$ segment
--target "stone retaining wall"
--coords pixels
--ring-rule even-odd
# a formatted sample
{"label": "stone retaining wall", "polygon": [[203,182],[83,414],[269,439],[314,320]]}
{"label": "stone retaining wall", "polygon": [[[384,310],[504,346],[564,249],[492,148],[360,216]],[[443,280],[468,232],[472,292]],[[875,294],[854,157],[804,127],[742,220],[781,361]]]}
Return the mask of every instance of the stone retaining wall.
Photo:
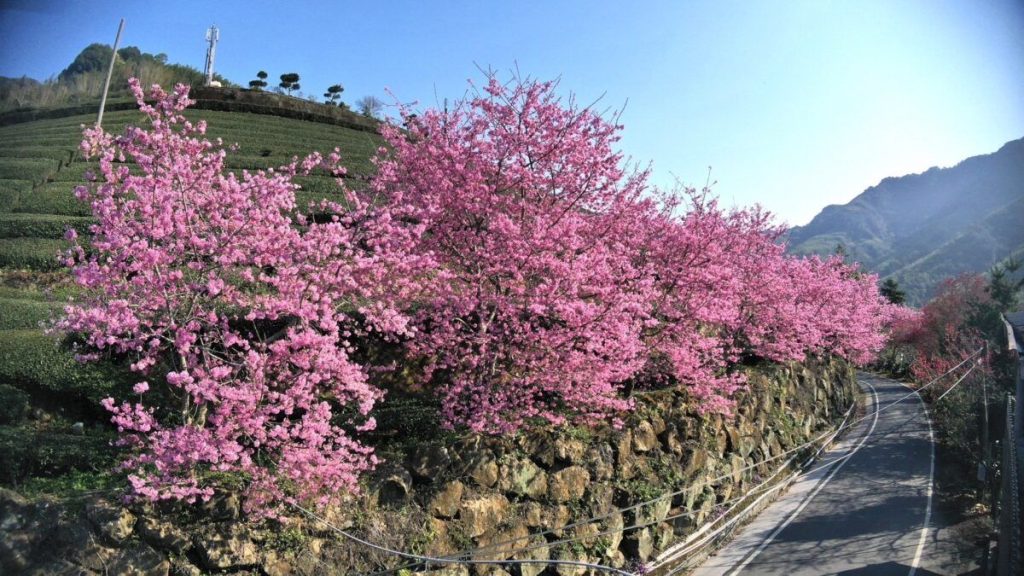
{"label": "stone retaining wall", "polygon": [[[637,567],[724,511],[722,502],[735,499],[774,471],[779,462],[757,465],[833,427],[855,399],[854,370],[844,362],[830,360],[761,369],[752,373],[749,390],[741,396],[733,417],[699,417],[683,393],[668,390],[638,395],[638,409],[621,430],[576,428],[526,434],[506,439],[472,436],[449,443],[420,446],[413,454],[384,463],[368,481],[362,495],[327,516],[333,525],[386,547],[434,557],[491,546],[465,557],[493,560],[520,558],[581,560],[618,567]],[[403,561],[344,539],[325,524],[301,518],[284,527],[251,527],[240,522],[238,500],[223,495],[199,509],[159,514],[150,508],[126,509],[98,497],[78,505],[26,501],[13,492],[0,490],[0,574],[196,574],[222,572],[250,574],[357,574],[402,565]],[[584,574],[583,568],[507,565],[434,567],[430,574]],[[622,509],[672,491],[679,494],[633,510]],[[603,520],[571,527],[576,521],[597,516]],[[574,541],[549,547],[541,545],[568,538]],[[426,569],[411,565],[407,574]]]}

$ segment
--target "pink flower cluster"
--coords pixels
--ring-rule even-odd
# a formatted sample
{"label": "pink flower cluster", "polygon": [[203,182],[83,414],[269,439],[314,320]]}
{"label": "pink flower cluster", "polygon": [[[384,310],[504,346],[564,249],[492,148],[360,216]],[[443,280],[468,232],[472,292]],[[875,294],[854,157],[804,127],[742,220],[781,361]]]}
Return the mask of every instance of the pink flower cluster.
{"label": "pink flower cluster", "polygon": [[[1002,327],[993,318],[998,318],[999,305],[992,297],[988,280],[984,276],[964,274],[941,283],[935,296],[918,311],[902,313],[894,317],[891,342],[912,357],[910,368],[915,379],[921,382],[928,382],[946,373],[978,350],[986,345],[986,333],[997,334]],[[982,372],[989,373],[992,366],[987,362],[980,366]],[[948,385],[949,380],[940,384]]]}
{"label": "pink flower cluster", "polygon": [[660,197],[646,186],[646,172],[626,170],[615,146],[621,128],[556,97],[554,84],[528,81],[503,85],[492,77],[479,95],[451,109],[407,116],[405,129],[387,125],[369,192],[356,194],[338,183],[347,205],[325,202],[304,212],[295,206],[293,175],[314,170],[343,171],[337,151],[325,158],[317,154],[274,171],[226,173],[223,148],[203,138],[205,127],[180,115],[190,101],[183,86],[168,94],[154,86],[147,106],[137,83],[132,86],[151,127],[127,129],[121,137],[86,129],[83,152],[99,159],[100,179],[77,191],[99,221],[91,230],[90,248],[75,247],[65,259],[88,296],[67,306],[63,329],[82,335],[85,359],[108,355],[125,359],[147,379],[135,385],[133,402],[105,401],[133,454],[125,463],[135,493],[152,500],[209,498],[217,472],[238,473],[248,480],[247,506],[267,515],[289,497],[325,505],[354,487],[358,474],[376,464],[371,450],[349,434],[374,427],[369,412],[384,394],[370,379],[370,367],[352,360],[356,345],[369,334],[401,344],[412,365],[425,366],[419,383],[442,396],[446,423],[492,433],[511,432],[531,423],[613,419],[632,405],[620,392],[624,384],[654,374],[685,387],[703,410],[727,411],[744,378],[736,365],[750,356],[785,362],[814,354],[836,354],[863,362],[882,345],[882,326],[893,311],[878,294],[873,277],[835,260],[789,258],[778,241],[781,232],[760,209],[725,211],[706,192]]}
{"label": "pink flower cluster", "polygon": [[785,256],[778,229],[760,209],[723,211],[706,191],[659,198],[647,188],[645,171],[625,172],[621,155],[613,149],[620,129],[590,111],[558,100],[553,83],[521,82],[505,85],[492,76],[480,95],[453,108],[406,118],[406,130],[384,129],[390,149],[379,157],[375,190],[392,203],[413,208],[426,229],[416,250],[436,256],[441,272],[433,278],[415,318],[421,336],[410,342],[410,350],[428,361],[428,382],[442,391],[446,419],[478,431],[508,432],[537,417],[556,424],[568,417],[581,420],[613,416],[630,405],[618,392],[623,383],[654,370],[686,387],[704,410],[727,411],[744,378],[734,365],[746,355],[780,361],[801,360],[808,354],[839,354],[856,361],[867,361],[883,344],[882,326],[891,309],[878,294],[874,278],[836,260],[798,259]]}
{"label": "pink flower cluster", "polygon": [[[145,105],[143,90],[134,82],[133,90],[152,127],[130,128],[117,138],[98,129],[86,129],[82,150],[99,161],[100,180],[75,192],[91,206],[98,223],[91,227],[90,247],[75,246],[66,258],[86,296],[66,307],[62,328],[81,335],[90,357],[105,354],[130,360],[132,369],[149,378],[133,387],[141,402],[104,402],[134,455],[125,462],[135,493],[154,500],[209,498],[216,472],[238,472],[250,480],[249,504],[253,510],[270,510],[269,503],[291,496],[325,502],[354,487],[359,473],[374,466],[372,452],[343,429],[373,428],[365,416],[384,394],[368,382],[366,371],[351,359],[352,335],[372,328],[396,337],[409,334],[403,311],[395,303],[407,302],[420,260],[407,246],[418,230],[414,225],[390,223],[389,216],[359,203],[347,208],[328,203],[316,207],[319,219],[294,218],[296,185],[291,180],[298,170],[331,169],[338,163],[337,153],[326,159],[317,155],[273,171],[225,173],[224,151],[202,137],[205,124],[188,122],[180,113],[189,103],[185,86],[168,95],[155,86],[148,95],[157,104]],[[349,422],[339,416],[339,407],[351,408]],[[350,312],[362,310],[358,321]]]}

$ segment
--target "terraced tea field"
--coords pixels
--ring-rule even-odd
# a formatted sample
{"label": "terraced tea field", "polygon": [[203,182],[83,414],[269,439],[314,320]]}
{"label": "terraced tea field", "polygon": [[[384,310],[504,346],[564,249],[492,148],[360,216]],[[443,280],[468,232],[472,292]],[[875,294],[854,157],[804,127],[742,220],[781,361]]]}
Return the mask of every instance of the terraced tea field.
{"label": "terraced tea field", "polygon": [[[45,489],[54,482],[90,487],[96,479],[89,475],[107,469],[111,461],[110,432],[97,402],[130,379],[110,366],[80,365],[43,330],[73,291],[55,256],[66,246],[63,236],[69,226],[84,232],[91,220],[88,206],[74,198],[73,189],[84,182],[86,172],[96,167],[78,154],[82,124],[92,124],[94,116],[78,116],[0,126],[0,484]],[[279,166],[315,150],[327,152],[338,146],[351,175],[366,175],[372,168],[370,158],[382,142],[375,134],[332,125],[265,115],[199,110],[186,113],[191,120],[205,119],[209,123],[208,137],[238,146],[226,159],[229,170],[258,169]],[[336,181],[325,173],[296,178],[302,188],[297,194],[300,205],[324,198],[339,199]],[[142,122],[143,117],[137,111],[107,113],[104,128],[118,134],[126,124]]]}

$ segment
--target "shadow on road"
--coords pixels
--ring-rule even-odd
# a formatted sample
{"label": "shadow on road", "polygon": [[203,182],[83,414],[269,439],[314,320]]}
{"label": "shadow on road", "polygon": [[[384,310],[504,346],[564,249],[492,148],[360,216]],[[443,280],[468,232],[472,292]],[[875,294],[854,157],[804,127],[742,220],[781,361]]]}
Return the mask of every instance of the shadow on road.
{"label": "shadow on road", "polygon": [[[909,573],[910,567],[905,564],[890,561],[885,563],[875,564],[859,568],[844,571],[836,573],[836,576],[905,576]],[[920,568],[915,571],[915,576],[946,576],[941,574]]]}

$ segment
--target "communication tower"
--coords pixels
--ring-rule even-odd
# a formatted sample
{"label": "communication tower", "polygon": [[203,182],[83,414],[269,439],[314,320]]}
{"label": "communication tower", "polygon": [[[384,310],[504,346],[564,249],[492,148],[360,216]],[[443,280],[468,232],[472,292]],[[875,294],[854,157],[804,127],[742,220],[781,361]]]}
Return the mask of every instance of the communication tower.
{"label": "communication tower", "polygon": [[205,68],[205,85],[209,86],[213,83],[215,54],[216,54],[216,45],[219,39],[219,29],[214,25],[209,28],[206,33],[206,38],[208,45]]}

